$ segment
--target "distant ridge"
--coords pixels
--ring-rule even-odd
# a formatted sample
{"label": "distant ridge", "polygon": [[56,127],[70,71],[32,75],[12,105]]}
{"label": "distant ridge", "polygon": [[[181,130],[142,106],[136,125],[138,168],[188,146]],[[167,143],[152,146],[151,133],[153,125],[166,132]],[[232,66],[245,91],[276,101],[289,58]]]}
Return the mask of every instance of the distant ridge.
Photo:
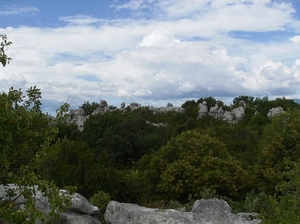
{"label": "distant ridge", "polygon": [[294,102],[298,103],[299,105],[300,103],[300,99],[294,99]]}

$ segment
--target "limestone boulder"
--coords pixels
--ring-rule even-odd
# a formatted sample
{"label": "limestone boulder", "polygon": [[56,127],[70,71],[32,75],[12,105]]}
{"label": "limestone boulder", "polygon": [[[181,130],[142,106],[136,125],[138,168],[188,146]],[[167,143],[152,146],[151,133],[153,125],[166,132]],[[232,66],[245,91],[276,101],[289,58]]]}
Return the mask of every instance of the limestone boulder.
{"label": "limestone boulder", "polygon": [[154,114],[165,113],[171,112],[171,111],[180,113],[184,113],[185,111],[185,109],[180,107],[174,107],[173,104],[169,103],[165,106],[167,107],[149,107],[149,111],[150,109]]}
{"label": "limestone boulder", "polygon": [[[73,193],[75,194],[69,195],[72,203],[70,207],[66,207],[64,212],[60,214],[60,218],[57,224],[102,224],[97,217],[97,214],[99,214],[99,210],[97,206],[92,205],[85,197],[77,193]],[[13,201],[23,206],[16,207],[16,209],[24,209],[24,204],[26,204],[26,199],[22,195],[20,196],[21,191],[19,187],[13,184],[9,184],[7,185],[0,185],[0,199],[5,200]],[[46,216],[50,211],[50,206],[48,200],[48,198],[44,196],[42,192],[38,190],[38,186],[30,187],[35,190],[35,208]],[[64,195],[69,194],[64,190],[60,190],[60,195]],[[40,220],[36,220],[35,224],[41,224]],[[1,216],[0,221],[1,223]]]}
{"label": "limestone boulder", "polygon": [[217,199],[203,199],[195,201],[191,212],[186,212],[173,209],[158,210],[160,209],[142,207],[134,204],[120,203],[112,200],[108,205],[104,217],[107,223],[112,224],[159,224],[163,223],[168,224],[257,224],[261,222],[260,220],[256,218],[257,214],[248,213],[234,214],[226,201]]}
{"label": "limestone boulder", "polygon": [[226,201],[217,199],[202,199],[195,201],[195,202],[192,209],[192,213],[195,213],[202,222],[202,223],[209,224],[225,224],[223,223],[230,224],[255,224],[260,223],[260,220],[256,218],[257,214],[246,213],[236,214],[232,213],[232,209],[231,208]]}
{"label": "limestone boulder", "polygon": [[267,114],[268,118],[270,119],[279,115],[279,114],[284,112],[284,111],[282,107],[274,107],[276,108],[271,108]]}
{"label": "limestone boulder", "polygon": [[85,123],[88,117],[85,114],[84,110],[81,107],[75,110],[70,109],[69,115],[66,120],[67,123],[71,124],[73,123],[77,125],[79,130],[82,131]]}
{"label": "limestone boulder", "polygon": [[143,207],[133,204],[124,203],[120,203],[115,201],[111,201],[108,205],[104,217],[107,223],[112,224],[171,224],[180,224],[178,223],[186,224],[190,224],[195,223],[192,213],[185,213],[172,209],[161,210],[157,209]]}
{"label": "limestone boulder", "polygon": [[245,114],[245,109],[243,107],[239,107],[234,109],[231,111],[231,113],[234,117],[234,120],[237,121],[242,120],[244,118]]}

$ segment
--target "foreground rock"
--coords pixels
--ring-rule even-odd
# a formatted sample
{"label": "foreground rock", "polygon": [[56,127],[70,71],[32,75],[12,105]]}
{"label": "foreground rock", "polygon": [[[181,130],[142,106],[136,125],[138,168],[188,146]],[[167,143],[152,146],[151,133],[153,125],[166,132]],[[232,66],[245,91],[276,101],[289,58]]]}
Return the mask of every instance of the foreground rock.
{"label": "foreground rock", "polygon": [[255,218],[256,214],[244,213],[237,214],[233,214],[231,209],[229,205],[224,200],[212,199],[204,200],[206,199],[202,199],[195,202],[191,212],[183,212],[173,209],[168,209],[162,210],[143,207],[134,204],[120,203],[115,201],[111,201],[108,205],[104,216],[107,223],[112,224],[182,224],[257,224],[261,222],[260,220]]}
{"label": "foreground rock", "polygon": [[[55,224],[101,224],[97,216],[99,214],[99,210],[97,206],[93,206],[85,197],[77,193],[73,193],[75,194],[70,195],[72,203],[70,207],[67,207],[64,213],[60,214],[60,220]],[[13,184],[9,184],[7,185],[0,185],[0,198],[5,201],[6,200],[14,201],[15,204],[21,205],[15,209],[24,209],[24,204],[26,204],[26,200],[23,196],[19,194],[19,187]],[[35,208],[46,216],[50,211],[50,206],[47,198],[43,196],[43,194],[39,191],[37,186],[34,186],[36,192],[35,197]],[[67,191],[63,190],[60,190],[60,194],[63,195],[67,194]],[[16,196],[11,197],[7,192],[11,192],[12,190]],[[35,223],[39,224],[41,223],[38,219]],[[0,224],[1,222],[1,216],[0,218]]]}

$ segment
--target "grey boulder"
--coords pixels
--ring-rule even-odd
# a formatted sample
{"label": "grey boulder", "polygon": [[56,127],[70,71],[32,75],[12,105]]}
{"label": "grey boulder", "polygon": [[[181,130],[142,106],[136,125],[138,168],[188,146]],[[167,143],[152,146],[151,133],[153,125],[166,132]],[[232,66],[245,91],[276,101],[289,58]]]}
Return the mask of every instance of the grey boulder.
{"label": "grey boulder", "polygon": [[108,205],[104,217],[107,223],[112,224],[161,224],[159,223],[168,224],[257,224],[261,222],[260,220],[256,218],[257,214],[247,213],[234,214],[226,201],[217,199],[202,199],[195,202],[191,212],[184,212],[173,209],[168,209],[162,210],[151,208],[142,207],[134,204],[120,203],[112,200]]}

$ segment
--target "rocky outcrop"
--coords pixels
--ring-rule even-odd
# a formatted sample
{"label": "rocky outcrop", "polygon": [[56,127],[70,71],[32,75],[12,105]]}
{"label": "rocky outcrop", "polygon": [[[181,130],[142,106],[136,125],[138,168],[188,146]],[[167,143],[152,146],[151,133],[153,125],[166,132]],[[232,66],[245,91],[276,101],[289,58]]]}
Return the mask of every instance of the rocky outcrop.
{"label": "rocky outcrop", "polygon": [[[60,220],[55,224],[102,224],[97,217],[99,210],[97,206],[93,206],[85,197],[77,193],[73,193],[75,194],[69,195],[71,198],[71,206],[66,208],[64,213],[60,214]],[[19,192],[19,187],[13,184],[9,184],[7,185],[0,185],[0,199],[5,200],[14,201],[14,203],[20,205],[15,209],[24,209],[24,204],[26,203],[26,199],[22,195],[20,196]],[[46,216],[50,211],[50,206],[47,197],[43,196],[42,192],[39,191],[37,186],[34,186],[35,192],[36,192],[35,197],[35,208]],[[64,190],[60,190],[60,194],[63,195],[69,194]],[[16,194],[12,198],[9,194],[13,192]],[[41,223],[38,219],[35,223],[39,224]],[[1,216],[0,219],[1,222]]]}
{"label": "rocky outcrop", "polygon": [[75,124],[77,125],[79,130],[82,131],[84,127],[84,124],[88,117],[88,116],[85,115],[84,111],[81,107],[75,110],[72,110],[72,108],[69,112],[69,115],[66,120],[67,123],[70,124]]}
{"label": "rocky outcrop", "polygon": [[207,103],[208,102],[204,101],[203,102],[198,104],[199,110],[198,116],[197,119],[201,119],[202,117],[207,115],[208,114],[208,110]]}
{"label": "rocky outcrop", "polygon": [[206,101],[204,101],[198,105],[199,109],[198,115],[197,119],[201,119],[203,116],[207,116],[207,115],[223,120],[227,121],[230,123],[235,123],[238,121],[243,119],[245,115],[245,111],[246,105],[244,101],[240,101],[239,103],[239,107],[235,108],[230,111],[224,111],[223,108],[218,106],[217,104],[213,107],[212,107],[208,110],[207,104]]}
{"label": "rocky outcrop", "polygon": [[173,209],[168,209],[162,210],[151,208],[142,207],[134,204],[120,203],[115,201],[111,201],[108,205],[104,217],[107,223],[112,224],[148,224],[152,223],[163,224],[211,224],[256,224],[260,223],[260,220],[256,218],[257,214],[245,213],[233,214],[231,209],[229,205],[224,200],[214,199],[200,199],[202,200],[197,200],[194,204],[191,212],[184,212]]}
{"label": "rocky outcrop", "polygon": [[172,107],[174,106],[170,103],[169,103],[165,106],[167,107],[149,107],[149,110],[153,111],[154,114],[163,113],[171,112],[171,111],[180,113],[184,113],[185,111],[185,109],[180,107]]}
{"label": "rocky outcrop", "polygon": [[[241,120],[245,117],[245,110],[247,106],[244,101],[240,101],[239,106],[235,108],[230,111],[224,111],[222,107],[217,104],[209,109],[206,101],[204,101],[198,105],[199,109],[197,119],[200,119],[205,116],[209,116],[232,123],[236,123]],[[109,106],[105,100],[101,100],[98,108],[93,111],[92,115],[103,114],[115,110],[119,110],[125,112],[125,110],[129,108],[132,111],[137,110],[135,109],[143,108],[140,103],[133,102],[125,109],[125,102],[122,102],[120,108],[117,108],[113,106]],[[86,116],[82,108],[79,108],[75,110],[70,110],[69,116],[68,116],[67,120],[68,124],[75,123],[82,132],[84,125],[85,121],[87,120],[89,116]],[[186,109],[179,107],[174,107],[170,102],[164,107],[146,107],[155,114],[171,112],[184,113]],[[266,115],[270,118],[276,116],[284,111],[282,107],[277,107],[269,110],[269,113]],[[165,126],[165,124],[152,124],[158,126]]]}
{"label": "rocky outcrop", "polygon": [[[71,109],[67,118],[66,121],[69,124],[75,124],[77,125],[79,130],[81,131],[83,130],[85,121],[90,117],[86,116],[83,109],[80,106],[80,108],[73,110]],[[125,112],[125,102],[122,102],[120,108],[117,108],[112,106],[108,106],[107,102],[105,100],[101,100],[100,103],[99,107],[95,110],[93,111],[92,115],[101,114],[102,114],[113,111],[114,110],[119,110]],[[179,107],[175,107],[170,103],[168,103],[166,107],[147,107],[154,113],[152,114],[162,113],[166,113],[172,111],[182,113],[184,113],[184,108]],[[141,104],[134,102],[132,102],[129,106],[130,110],[133,111],[137,109],[142,108]],[[156,124],[149,122],[150,123],[156,126],[165,126],[165,124]]]}
{"label": "rocky outcrop", "polygon": [[101,114],[111,111],[110,110],[108,106],[108,104],[105,100],[101,100],[99,106],[96,110],[93,111],[92,115]]}
{"label": "rocky outcrop", "polygon": [[279,114],[284,112],[283,108],[281,107],[277,107],[275,108],[271,108],[267,114],[268,118],[270,119],[279,115]]}
{"label": "rocky outcrop", "polygon": [[141,108],[141,104],[134,102],[130,103],[130,106],[129,106],[132,111],[133,111],[137,109]]}
{"label": "rocky outcrop", "polygon": [[194,213],[203,224],[224,224],[222,223],[231,224],[253,224],[260,223],[260,220],[256,218],[257,214],[251,213],[242,213],[236,214],[232,213],[232,209],[231,208],[226,201],[217,199],[200,199],[202,200],[197,200],[194,204],[191,212]]}

